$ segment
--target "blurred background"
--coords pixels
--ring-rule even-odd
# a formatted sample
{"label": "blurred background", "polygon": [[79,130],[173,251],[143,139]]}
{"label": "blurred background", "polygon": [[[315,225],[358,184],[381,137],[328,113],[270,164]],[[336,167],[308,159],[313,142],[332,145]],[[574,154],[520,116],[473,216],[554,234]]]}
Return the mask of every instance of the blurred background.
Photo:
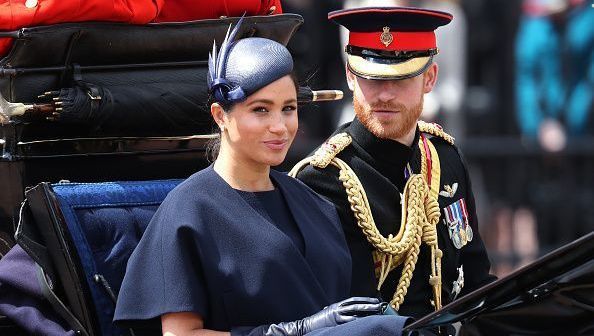
{"label": "blurred background", "polygon": [[316,89],[341,89],[346,93],[343,101],[304,107],[300,111],[300,131],[284,168],[289,168],[321,143],[340,124],[352,119],[351,97],[344,77],[343,49],[345,33],[327,19],[327,13],[337,9],[365,6],[416,6],[446,11],[455,15],[452,23],[437,30],[440,53],[435,60],[440,66],[437,87],[426,98],[422,120],[439,122],[456,139],[456,143],[462,150],[470,168],[482,236],[489,250],[494,273],[502,276],[544,254],[594,230],[594,6],[592,0],[373,0],[283,0],[283,12],[303,15],[305,23],[288,45],[295,58],[300,79]]}

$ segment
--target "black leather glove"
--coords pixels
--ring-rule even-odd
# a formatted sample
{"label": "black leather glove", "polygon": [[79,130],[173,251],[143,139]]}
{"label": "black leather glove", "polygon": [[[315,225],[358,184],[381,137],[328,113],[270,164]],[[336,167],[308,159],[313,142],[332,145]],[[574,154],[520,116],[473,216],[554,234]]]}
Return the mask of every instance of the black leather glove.
{"label": "black leather glove", "polygon": [[264,331],[264,336],[301,336],[314,330],[327,327],[331,327],[348,322],[352,321],[360,317],[382,314],[382,304],[377,298],[357,297],[353,297],[333,304],[323,309],[315,314],[293,322],[284,322],[270,325]]}

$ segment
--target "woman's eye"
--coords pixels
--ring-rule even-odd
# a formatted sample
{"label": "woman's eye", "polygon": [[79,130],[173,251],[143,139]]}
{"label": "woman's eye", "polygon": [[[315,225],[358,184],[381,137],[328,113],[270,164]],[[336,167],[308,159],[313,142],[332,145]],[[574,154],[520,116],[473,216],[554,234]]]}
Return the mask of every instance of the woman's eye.
{"label": "woman's eye", "polygon": [[289,113],[297,110],[297,106],[293,105],[289,105],[284,107],[283,108],[283,112]]}
{"label": "woman's eye", "polygon": [[255,112],[262,113],[268,112],[268,110],[264,107],[257,107],[253,108],[254,113]]}

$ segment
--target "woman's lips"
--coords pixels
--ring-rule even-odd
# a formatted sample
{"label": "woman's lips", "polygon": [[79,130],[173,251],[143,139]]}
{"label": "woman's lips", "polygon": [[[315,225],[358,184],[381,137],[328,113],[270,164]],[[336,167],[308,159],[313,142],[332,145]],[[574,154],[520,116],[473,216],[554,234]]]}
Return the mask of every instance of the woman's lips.
{"label": "woman's lips", "polygon": [[287,140],[268,140],[270,141],[266,141],[262,142],[270,149],[275,150],[280,150],[284,149],[288,142]]}

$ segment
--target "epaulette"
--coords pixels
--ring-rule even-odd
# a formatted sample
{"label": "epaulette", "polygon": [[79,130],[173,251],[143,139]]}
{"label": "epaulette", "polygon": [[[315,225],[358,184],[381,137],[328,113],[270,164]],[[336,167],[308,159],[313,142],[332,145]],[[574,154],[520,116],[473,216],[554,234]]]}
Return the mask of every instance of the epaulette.
{"label": "epaulette", "polygon": [[429,123],[419,120],[418,123],[419,131],[421,132],[430,134],[437,137],[441,138],[452,145],[454,145],[455,138],[450,135],[444,131],[442,127],[439,124],[435,123]]}
{"label": "epaulette", "polygon": [[331,137],[318,148],[313,155],[310,162],[313,166],[321,168],[326,168],[334,158],[337,155],[352,142],[351,136],[347,133],[340,133]]}

